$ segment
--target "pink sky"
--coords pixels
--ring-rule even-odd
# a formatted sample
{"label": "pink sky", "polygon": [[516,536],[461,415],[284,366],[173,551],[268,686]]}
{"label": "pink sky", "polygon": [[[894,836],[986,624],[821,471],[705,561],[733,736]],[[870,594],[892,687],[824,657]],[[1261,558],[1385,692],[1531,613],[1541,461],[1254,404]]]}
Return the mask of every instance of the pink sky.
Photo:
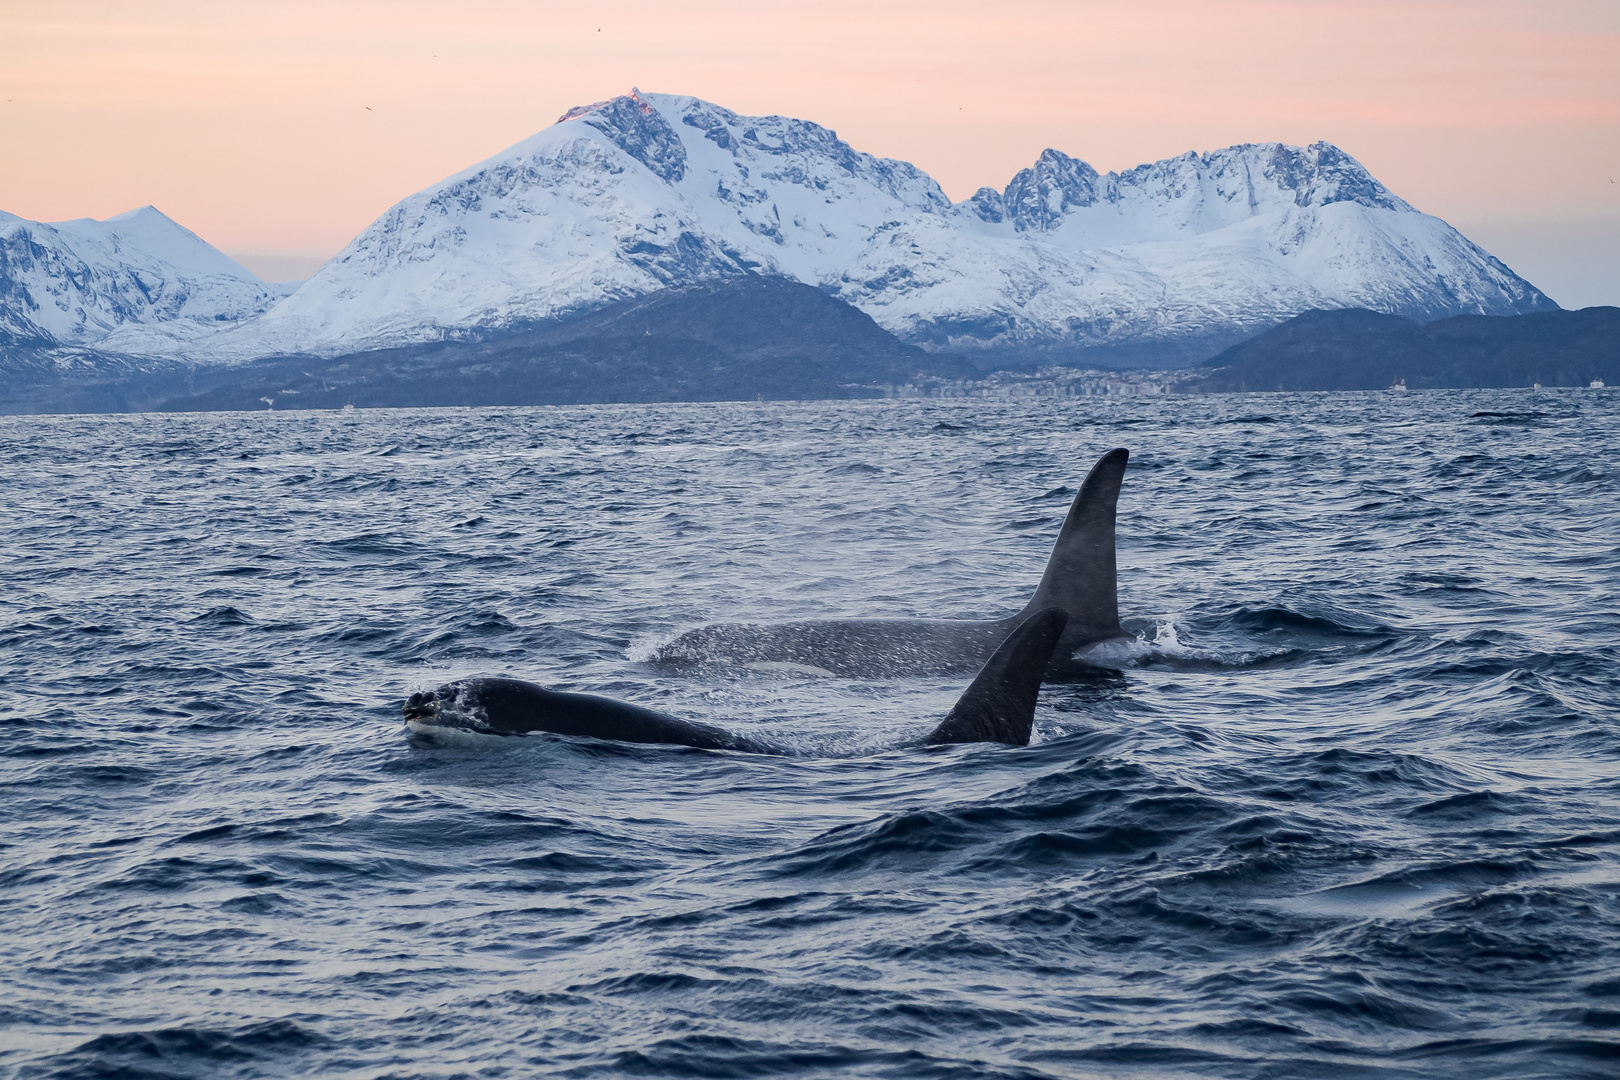
{"label": "pink sky", "polygon": [[1113,3],[957,0],[654,3],[358,2],[290,0],[118,3],[6,0],[0,23],[0,208],[30,218],[105,217],[149,202],[232,254],[295,256],[290,266],[329,256],[396,200],[548,126],[566,108],[629,90],[695,94],[743,113],[783,113],[825,123],[860,150],[915,161],[959,200],[983,184],[999,187],[1051,145],[1107,170],[1244,141],[1336,142],[1404,198],[1457,224],[1520,269],[1534,248],[1549,267],[1587,259],[1589,276],[1610,273],[1620,303],[1620,266],[1620,170],[1620,5],[1608,0],[1405,2],[1278,0]]}

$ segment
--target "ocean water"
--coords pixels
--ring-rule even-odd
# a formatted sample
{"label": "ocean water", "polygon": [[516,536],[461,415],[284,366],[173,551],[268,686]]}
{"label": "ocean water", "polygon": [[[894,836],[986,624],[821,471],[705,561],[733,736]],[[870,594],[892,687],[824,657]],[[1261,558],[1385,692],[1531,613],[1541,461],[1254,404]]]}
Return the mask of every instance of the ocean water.
{"label": "ocean water", "polygon": [[[751,404],[0,419],[0,1076],[38,1077],[1594,1077],[1620,1072],[1620,394],[1482,391],[1070,401]],[[840,680],[786,672],[664,672],[646,661],[656,644],[705,620],[870,615],[987,617],[1017,609],[1032,591],[1069,500],[1095,457],[1115,445],[1132,449],[1118,520],[1122,615],[1136,636],[1091,680],[1045,688],[1032,746],[908,747],[946,713],[967,679]],[[620,697],[770,738],[795,753],[771,757],[549,737],[436,739],[406,733],[398,709],[407,693],[480,672]]]}

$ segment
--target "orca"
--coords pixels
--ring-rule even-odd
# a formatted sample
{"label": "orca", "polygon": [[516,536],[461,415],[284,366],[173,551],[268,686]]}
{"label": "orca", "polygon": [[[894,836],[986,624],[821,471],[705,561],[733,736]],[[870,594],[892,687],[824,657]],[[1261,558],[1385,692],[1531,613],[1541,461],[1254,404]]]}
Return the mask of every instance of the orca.
{"label": "orca", "polygon": [[1055,651],[1050,676],[1059,677],[1085,667],[1076,663],[1074,653],[1098,642],[1128,636],[1119,623],[1116,574],[1115,525],[1118,497],[1129,456],[1125,448],[1110,450],[1093,466],[1074,499],[1034,596],[1019,613],[993,620],[838,619],[768,624],[718,623],[694,628],[655,649],[651,662],[676,669],[722,664],[863,678],[945,674],[969,670],[983,662],[1012,631],[1033,614],[1054,606],[1068,613],[1068,626]]}
{"label": "orca", "polygon": [[[594,695],[554,691],[532,683],[506,678],[473,678],[449,683],[429,692],[412,694],[402,707],[407,726],[414,731],[457,730],[490,735],[512,736],[538,732],[638,743],[681,745],[706,749],[769,754],[787,753],[762,740],[735,734],[709,724],[682,719],[635,704]],[[1029,742],[1035,708],[1043,676],[1069,618],[1061,608],[1051,607],[1026,619],[1000,644],[944,720],[919,745],[989,742],[1025,746]]]}

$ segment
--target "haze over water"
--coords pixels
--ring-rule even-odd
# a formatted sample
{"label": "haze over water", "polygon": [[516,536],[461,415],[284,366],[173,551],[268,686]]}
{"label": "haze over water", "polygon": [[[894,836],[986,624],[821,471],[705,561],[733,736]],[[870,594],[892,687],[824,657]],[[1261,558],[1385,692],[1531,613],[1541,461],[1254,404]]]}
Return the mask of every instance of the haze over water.
{"label": "haze over water", "polygon": [[[1610,391],[1475,391],[1094,401],[747,404],[0,419],[0,785],[0,1076],[735,1076],[1016,1077],[1122,1076],[1599,1077],[1620,1069],[1620,403]],[[1028,599],[1078,481],[1114,445],[1133,451],[1119,513],[1121,613],[1140,641],[1113,654],[1120,671],[1044,690],[1031,747],[908,748],[948,711],[968,677],[867,682],[721,669],[681,675],[645,663],[654,644],[703,621],[852,615],[1001,616]],[[406,734],[398,709],[408,692],[471,673],[504,674],[630,700],[788,743],[799,756],[769,757],[542,737],[445,742]]]}

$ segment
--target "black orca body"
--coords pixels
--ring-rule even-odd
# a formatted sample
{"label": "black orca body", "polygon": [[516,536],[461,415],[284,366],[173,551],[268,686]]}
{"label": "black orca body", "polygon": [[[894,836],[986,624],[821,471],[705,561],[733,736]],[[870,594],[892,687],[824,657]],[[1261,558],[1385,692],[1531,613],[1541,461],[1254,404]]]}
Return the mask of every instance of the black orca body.
{"label": "black orca body", "polygon": [[1073,654],[1097,642],[1127,636],[1118,619],[1115,541],[1116,506],[1129,454],[1123,447],[1106,453],[1091,470],[1074,499],[1035,595],[1020,613],[1000,619],[983,621],[878,619],[808,621],[776,624],[712,624],[688,631],[657,649],[652,661],[677,668],[715,663],[812,669],[848,678],[941,674],[974,669],[988,658],[1013,630],[1036,612],[1059,607],[1068,615],[1067,627],[1053,654],[1052,676],[1074,669]]}
{"label": "black orca body", "polygon": [[463,730],[484,734],[513,735],[541,732],[641,743],[667,743],[714,749],[761,751],[759,745],[709,725],[682,720],[647,708],[601,696],[555,691],[524,681],[505,678],[476,678],[453,682],[426,693],[413,694],[403,707],[408,726]]}
{"label": "black orca body", "polygon": [[[593,695],[559,692],[514,679],[476,678],[449,683],[432,692],[412,694],[404,706],[405,720],[414,729],[463,730],[482,734],[513,735],[541,732],[641,743],[666,744],[759,753],[780,753],[765,743],[621,701]],[[1038,692],[1050,658],[1064,632],[1068,617],[1060,608],[1049,608],[1028,618],[1003,640],[946,718],[922,743],[926,745],[974,742],[996,742],[1022,746],[1028,744]]]}

